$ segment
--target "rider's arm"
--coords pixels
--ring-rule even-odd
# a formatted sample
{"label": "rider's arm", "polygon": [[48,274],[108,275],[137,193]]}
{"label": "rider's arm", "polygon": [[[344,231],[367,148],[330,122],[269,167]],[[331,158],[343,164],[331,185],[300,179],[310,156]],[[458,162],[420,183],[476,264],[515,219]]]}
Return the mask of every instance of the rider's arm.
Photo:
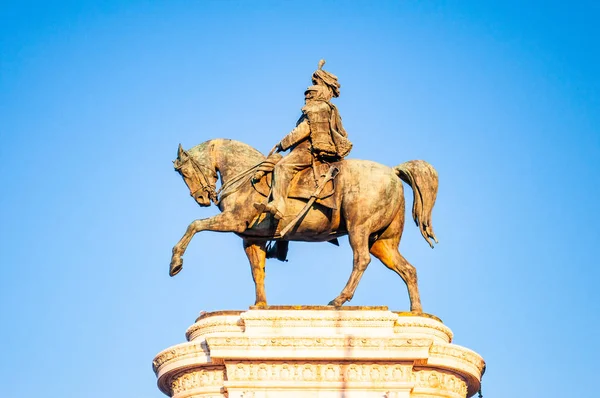
{"label": "rider's arm", "polygon": [[279,145],[282,151],[284,151],[295,145],[308,138],[310,134],[310,126],[307,118],[303,119],[287,136],[282,139]]}

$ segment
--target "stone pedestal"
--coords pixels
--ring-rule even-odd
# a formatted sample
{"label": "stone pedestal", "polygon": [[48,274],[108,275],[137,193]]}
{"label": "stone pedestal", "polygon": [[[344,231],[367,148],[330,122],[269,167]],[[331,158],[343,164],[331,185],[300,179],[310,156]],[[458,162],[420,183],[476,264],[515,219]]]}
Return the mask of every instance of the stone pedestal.
{"label": "stone pedestal", "polygon": [[479,388],[484,361],[477,353],[451,343],[453,332],[434,316],[390,312],[386,307],[272,307],[242,311],[222,311],[203,314],[186,332],[188,342],[170,347],[157,355],[153,362],[160,390],[170,397],[179,398],[203,397],[256,398],[290,397],[299,398],[376,398],[430,398],[437,397],[460,398],[473,396]]}

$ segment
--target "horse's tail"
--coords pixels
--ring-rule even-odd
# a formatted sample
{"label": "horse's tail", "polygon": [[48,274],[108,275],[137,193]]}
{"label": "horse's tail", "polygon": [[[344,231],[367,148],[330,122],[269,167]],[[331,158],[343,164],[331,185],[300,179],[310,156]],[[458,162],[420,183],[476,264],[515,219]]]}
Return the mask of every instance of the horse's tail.
{"label": "horse's tail", "polygon": [[438,241],[433,230],[431,222],[431,213],[436,200],[438,185],[438,175],[436,170],[427,162],[420,160],[412,160],[399,165],[394,168],[395,173],[405,182],[410,185],[413,191],[413,205],[412,216],[422,235],[429,245],[433,248],[433,241],[438,244]]}

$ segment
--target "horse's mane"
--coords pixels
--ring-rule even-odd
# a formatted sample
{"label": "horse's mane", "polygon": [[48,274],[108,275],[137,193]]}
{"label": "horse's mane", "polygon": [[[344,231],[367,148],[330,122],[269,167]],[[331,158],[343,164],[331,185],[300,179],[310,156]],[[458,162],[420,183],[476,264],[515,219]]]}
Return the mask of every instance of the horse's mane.
{"label": "horse's mane", "polygon": [[[221,138],[206,141],[190,149],[188,153],[199,162],[203,163],[221,173],[221,178],[223,182],[227,175],[231,178],[254,168],[265,160],[265,156],[260,152],[249,145],[239,141]],[[210,161],[210,164],[205,163]]]}
{"label": "horse's mane", "polygon": [[197,162],[221,174],[221,188],[215,194],[215,198],[221,193],[220,200],[235,192],[248,181],[254,174],[260,163],[265,159],[264,155],[254,148],[244,143],[235,140],[219,138],[206,141],[190,149],[188,152],[192,158],[195,158]]}
{"label": "horse's mane", "polygon": [[262,160],[266,157],[260,152],[248,144],[235,140],[223,138],[214,139],[208,140],[191,148],[188,152],[193,155],[199,158],[203,158],[208,155],[208,152],[218,150],[224,150],[232,154],[238,155],[244,155],[242,158],[238,157],[237,160],[241,162],[245,160],[254,164]]}

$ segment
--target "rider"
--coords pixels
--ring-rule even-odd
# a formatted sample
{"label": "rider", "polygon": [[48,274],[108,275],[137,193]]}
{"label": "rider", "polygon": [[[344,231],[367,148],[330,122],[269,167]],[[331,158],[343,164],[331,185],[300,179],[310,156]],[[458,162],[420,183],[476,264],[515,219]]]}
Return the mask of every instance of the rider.
{"label": "rider", "polygon": [[267,204],[256,204],[257,209],[269,211],[277,219],[281,219],[285,214],[285,205],[290,183],[295,174],[313,165],[314,160],[325,162],[339,161],[349,153],[352,146],[343,127],[337,107],[330,102],[332,97],[339,97],[340,91],[340,85],[336,76],[322,69],[325,61],[321,60],[317,69],[312,76],[312,85],[305,92],[305,105],[302,109],[302,115],[293,130],[276,145],[277,152],[290,150],[289,154],[281,159],[275,166],[272,187],[272,201]]}

